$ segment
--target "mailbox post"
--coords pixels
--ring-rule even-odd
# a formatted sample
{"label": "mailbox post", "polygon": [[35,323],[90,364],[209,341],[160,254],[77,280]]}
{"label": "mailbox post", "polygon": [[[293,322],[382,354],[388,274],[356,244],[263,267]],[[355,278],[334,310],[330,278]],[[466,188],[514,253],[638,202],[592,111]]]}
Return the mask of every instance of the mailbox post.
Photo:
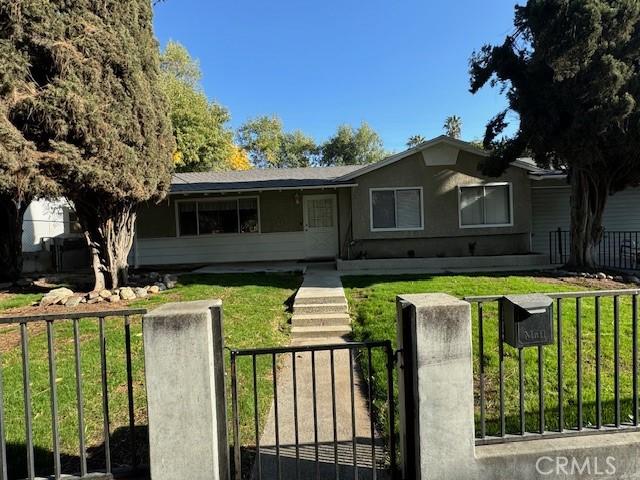
{"label": "mailbox post", "polygon": [[528,295],[510,295],[502,298],[503,330],[503,341],[515,348],[520,348],[547,345],[554,343],[553,330],[553,301],[550,297],[540,294],[530,294]]}

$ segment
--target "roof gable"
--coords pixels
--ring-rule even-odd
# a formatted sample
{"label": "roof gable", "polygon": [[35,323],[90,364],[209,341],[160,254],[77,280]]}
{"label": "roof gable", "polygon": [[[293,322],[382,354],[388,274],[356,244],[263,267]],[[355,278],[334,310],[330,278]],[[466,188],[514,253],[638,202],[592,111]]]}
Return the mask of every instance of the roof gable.
{"label": "roof gable", "polygon": [[370,164],[352,172],[351,171],[338,179],[342,181],[348,181],[367,173],[394,163],[417,153],[421,153],[426,166],[449,165],[455,165],[460,151],[464,151],[484,157],[490,155],[486,152],[470,143],[449,137],[445,135],[442,135],[401,152],[390,156],[376,163]]}

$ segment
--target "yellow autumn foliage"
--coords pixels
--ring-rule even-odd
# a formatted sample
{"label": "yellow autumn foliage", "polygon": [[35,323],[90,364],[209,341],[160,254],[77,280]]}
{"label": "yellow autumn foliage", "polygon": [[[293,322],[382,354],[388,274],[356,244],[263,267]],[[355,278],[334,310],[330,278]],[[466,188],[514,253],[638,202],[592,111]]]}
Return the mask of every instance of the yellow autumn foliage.
{"label": "yellow autumn foliage", "polygon": [[247,170],[251,169],[251,164],[249,160],[248,156],[244,149],[234,146],[232,155],[229,159],[229,170]]}

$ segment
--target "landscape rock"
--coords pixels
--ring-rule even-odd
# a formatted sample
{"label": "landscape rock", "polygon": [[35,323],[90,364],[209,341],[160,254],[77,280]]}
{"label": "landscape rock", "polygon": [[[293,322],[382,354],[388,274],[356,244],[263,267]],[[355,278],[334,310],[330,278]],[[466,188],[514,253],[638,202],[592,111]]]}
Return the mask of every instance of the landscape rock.
{"label": "landscape rock", "polygon": [[601,280],[603,280],[607,279],[607,275],[605,273],[601,272],[600,272],[597,274],[597,278]]}
{"label": "landscape rock", "polygon": [[144,298],[148,296],[148,293],[146,289],[141,287],[138,287],[134,289],[135,294],[137,298]]}
{"label": "landscape rock", "polygon": [[112,292],[110,290],[106,290],[106,289],[99,292],[99,296],[105,299],[107,299],[111,297],[112,296]]}
{"label": "landscape rock", "polygon": [[95,291],[92,291],[87,294],[87,299],[90,300],[94,299],[99,297],[99,292]]}
{"label": "landscape rock", "polygon": [[119,294],[122,300],[132,300],[136,298],[136,294],[132,288],[128,287],[124,287],[120,290]]}
{"label": "landscape rock", "polygon": [[163,277],[163,282],[168,289],[170,289],[174,288],[177,284],[177,280],[178,280],[176,275],[169,274],[165,274],[164,279]]}
{"label": "landscape rock", "polygon": [[102,297],[98,296],[99,297],[90,298],[92,299],[87,300],[87,304],[93,304],[103,302],[104,300]]}
{"label": "landscape rock", "polygon": [[624,281],[623,277],[621,276],[616,276],[612,279],[615,281],[619,283],[623,283]]}
{"label": "landscape rock", "polygon": [[611,275],[607,275],[607,279],[610,280],[614,280],[614,277]]}
{"label": "landscape rock", "polygon": [[62,303],[70,297],[74,295],[73,291],[65,287],[61,287],[50,291],[42,298],[39,305],[44,307],[57,304]]}
{"label": "landscape rock", "polygon": [[159,291],[163,291],[167,290],[167,288],[165,284],[161,282],[157,282],[153,285],[157,287],[158,287]]}
{"label": "landscape rock", "polygon": [[71,308],[75,307],[79,305],[83,299],[84,298],[78,295],[73,295],[75,296],[68,297],[65,302],[64,305],[67,307]]}
{"label": "landscape rock", "polygon": [[116,303],[120,302],[121,299],[119,295],[113,295],[108,298],[108,301],[112,303]]}
{"label": "landscape rock", "polygon": [[156,285],[155,285],[148,287],[148,290],[147,290],[149,294],[156,294],[160,292],[160,290],[158,286]]}

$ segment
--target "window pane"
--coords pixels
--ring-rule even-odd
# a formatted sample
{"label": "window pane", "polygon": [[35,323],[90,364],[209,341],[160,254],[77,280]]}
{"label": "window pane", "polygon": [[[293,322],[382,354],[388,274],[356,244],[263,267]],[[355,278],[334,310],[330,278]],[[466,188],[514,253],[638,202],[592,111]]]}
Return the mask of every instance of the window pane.
{"label": "window pane", "polygon": [[510,207],[509,188],[506,184],[501,186],[491,186],[485,187],[485,198],[484,202],[485,208],[485,220],[486,224],[508,224],[511,220]]}
{"label": "window pane", "polygon": [[238,233],[238,212],[237,208],[238,204],[238,200],[224,200],[226,201],[204,202],[199,202],[198,207],[199,229],[200,234],[223,233]]}
{"label": "window pane", "polygon": [[197,235],[196,203],[194,202],[182,202],[178,204],[179,226],[179,235]]}
{"label": "window pane", "polygon": [[247,199],[240,199],[239,202],[240,228],[241,233],[258,233],[258,204],[257,199],[253,198]]}
{"label": "window pane", "polygon": [[396,190],[397,214],[397,228],[421,228],[421,199],[420,190],[416,189],[410,190]]}
{"label": "window pane", "polygon": [[307,202],[308,227],[315,228],[328,228],[333,227],[333,199],[329,198],[324,199],[308,199]]}
{"label": "window pane", "polygon": [[396,228],[395,207],[395,192],[391,190],[387,191],[372,191],[372,206],[373,228]]}
{"label": "window pane", "polygon": [[483,187],[465,187],[461,189],[460,199],[461,219],[462,225],[480,225],[484,223],[483,212]]}

